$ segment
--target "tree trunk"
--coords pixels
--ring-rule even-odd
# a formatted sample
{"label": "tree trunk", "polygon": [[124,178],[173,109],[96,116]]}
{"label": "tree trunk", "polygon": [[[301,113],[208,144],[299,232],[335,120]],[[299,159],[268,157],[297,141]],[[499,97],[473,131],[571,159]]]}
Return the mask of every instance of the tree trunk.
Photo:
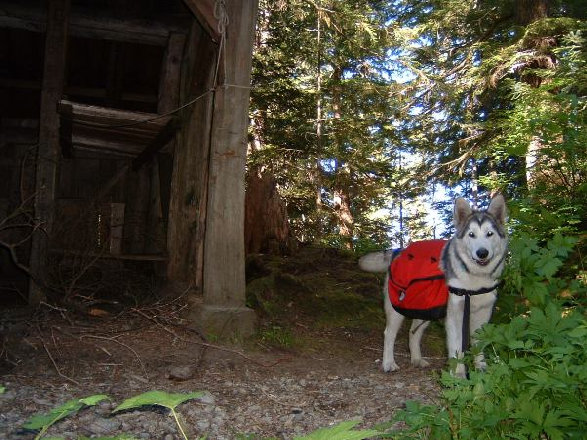
{"label": "tree trunk", "polygon": [[[515,5],[515,17],[516,23],[522,26],[526,26],[536,21],[548,17],[548,0],[519,0]],[[542,142],[539,135],[535,135],[529,144],[525,159],[526,161],[526,180],[528,189],[535,187],[536,179],[536,175],[535,171],[537,167],[542,148]],[[522,73],[520,80],[534,87],[539,87],[543,80],[541,77],[531,72],[527,74]],[[532,64],[527,68],[546,67],[544,66],[536,66]],[[540,43],[533,41],[533,45],[539,45]],[[536,49],[536,47],[530,47],[522,49]]]}
{"label": "tree trunk", "polygon": [[548,16],[548,6],[549,0],[519,0],[515,2],[515,19],[516,23],[522,26],[525,26]]}
{"label": "tree trunk", "polygon": [[247,188],[245,202],[245,243],[246,253],[260,253],[281,254],[289,252],[289,229],[286,208],[278,192],[274,176],[268,171],[261,171],[258,167],[249,171],[247,178]]}
{"label": "tree trunk", "polygon": [[315,190],[315,196],[316,210],[320,211],[322,207],[322,189],[320,157],[322,153],[322,97],[322,82],[321,65],[322,61],[321,52],[322,49],[321,44],[321,27],[322,13],[321,9],[317,7],[317,61],[316,84],[316,94],[317,98],[316,105],[316,146],[317,156],[315,165],[315,169],[311,173],[311,177]]}
{"label": "tree trunk", "polygon": [[[351,198],[348,190],[350,183],[350,171],[345,163],[341,164],[337,159],[337,164],[335,169],[334,196],[334,207],[339,234],[346,248],[352,249],[353,245],[352,241],[354,225],[354,220],[350,206],[350,202]],[[334,86],[333,89],[333,117],[335,120],[335,136],[336,148],[339,157],[344,157],[344,141],[339,134],[342,129],[340,122],[342,109],[341,100],[341,94],[342,68],[335,65],[333,73]]]}

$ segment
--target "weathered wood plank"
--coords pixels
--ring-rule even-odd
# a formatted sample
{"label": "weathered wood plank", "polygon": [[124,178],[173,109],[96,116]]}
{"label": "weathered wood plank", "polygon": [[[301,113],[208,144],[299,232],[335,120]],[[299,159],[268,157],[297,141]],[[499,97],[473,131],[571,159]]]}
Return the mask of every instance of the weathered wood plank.
{"label": "weathered wood plank", "polygon": [[[190,26],[190,18],[164,17],[158,20],[124,19],[94,10],[85,12],[77,9],[70,14],[69,34],[77,36],[81,36],[86,38],[103,39],[133,43],[163,46],[167,44],[169,32],[185,32]],[[44,32],[46,28],[46,18],[44,8],[30,4],[25,6],[17,3],[3,3],[0,7],[0,27],[22,29],[37,32]]]}
{"label": "weathered wood plank", "polygon": [[[182,110],[180,116],[184,122],[178,134],[173,159],[173,168],[170,195],[167,236],[167,246],[169,258],[167,269],[167,278],[173,282],[184,282],[198,289],[202,287],[203,257],[207,196],[209,151],[210,145],[210,129],[212,113],[212,94],[207,94],[190,106]],[[194,22],[185,51],[181,77],[181,101],[186,102],[208,90],[213,86],[214,70],[217,48],[199,24]]]}
{"label": "weathered wood plank", "polygon": [[157,262],[166,261],[168,258],[162,255],[144,254],[113,254],[81,251],[65,249],[60,249],[56,248],[50,250],[51,253],[59,255],[71,256],[98,257],[104,259],[124,260],[131,261],[152,261]]}
{"label": "weathered wood plank", "polygon": [[[41,90],[41,81],[31,80],[25,80],[12,78],[0,77],[0,87],[28,90]],[[66,86],[64,93],[67,95],[72,95],[97,98],[106,98],[106,90],[103,88],[99,88],[72,86]],[[146,94],[125,92],[123,91],[120,98],[123,101],[151,104],[157,104],[159,98],[154,94]]]}
{"label": "weathered wood plank", "polygon": [[215,93],[211,142],[210,163],[203,280],[204,304],[200,317],[208,327],[247,334],[254,330],[254,312],[245,307],[245,272],[244,221],[246,142],[251,73],[253,41],[258,2],[249,0],[236,0],[226,3],[229,25],[226,29],[226,53],[221,54],[225,59],[226,70],[223,74],[225,85],[218,87]]}
{"label": "weathered wood plank", "polygon": [[[61,100],[58,107],[62,117],[62,126],[66,127],[71,124],[71,139],[70,144],[75,148],[117,153],[129,156],[136,156],[142,154],[140,162],[144,163],[146,157],[151,156],[157,151],[165,146],[174,133],[175,127],[175,116],[160,117],[156,114],[130,111],[80,104],[65,100]],[[69,143],[64,130],[65,147]],[[135,169],[140,165],[136,164]]]}
{"label": "weathered wood plank", "polygon": [[[157,110],[159,114],[166,114],[176,109],[179,102],[181,66],[186,38],[184,34],[170,33],[161,68]],[[166,248],[166,243],[161,192],[161,178],[159,170],[159,157],[155,154],[151,163],[151,173],[150,202],[147,220],[147,234],[145,246],[145,251],[151,253],[164,253]],[[175,145],[175,129],[168,131],[169,137],[169,143],[162,135],[157,139],[161,142],[167,142],[159,149],[167,153],[173,154]],[[134,161],[133,166],[140,160],[140,156]]]}
{"label": "weathered wood plank", "polygon": [[73,118],[80,121],[92,122],[96,124],[111,125],[120,125],[143,121],[140,125],[133,126],[125,128],[138,130],[147,129],[159,130],[159,128],[166,125],[171,117],[168,116],[160,117],[156,114],[136,111],[124,110],[105,107],[77,103],[66,100],[61,100],[59,104],[60,108],[68,105],[72,107]]}
{"label": "weathered wood plank", "polygon": [[218,42],[220,38],[220,34],[218,32],[218,22],[214,15],[214,0],[184,0],[185,5],[190,9],[204,29],[212,39],[213,41]]}
{"label": "weathered wood plank", "polygon": [[178,106],[179,100],[181,67],[186,37],[182,34],[176,33],[170,33],[161,69],[158,102],[158,114],[164,114],[174,109]]}
{"label": "weathered wood plank", "polygon": [[148,161],[174,137],[179,125],[178,120],[174,118],[169,120],[168,124],[161,130],[144,150],[137,156],[132,165],[133,170],[137,170]]}
{"label": "weathered wood plank", "polygon": [[31,281],[29,292],[29,303],[36,304],[45,298],[42,284],[47,274],[47,252],[52,231],[55,212],[55,195],[57,180],[58,165],[60,156],[59,135],[59,117],[56,108],[62,94],[65,74],[65,65],[67,48],[68,25],[70,9],[70,0],[50,0],[48,6],[47,27],[45,48],[43,81],[41,95],[39,141],[37,155],[35,210],[35,216],[42,225],[43,230],[38,230],[33,234],[30,261],[31,271],[35,276],[35,280]]}

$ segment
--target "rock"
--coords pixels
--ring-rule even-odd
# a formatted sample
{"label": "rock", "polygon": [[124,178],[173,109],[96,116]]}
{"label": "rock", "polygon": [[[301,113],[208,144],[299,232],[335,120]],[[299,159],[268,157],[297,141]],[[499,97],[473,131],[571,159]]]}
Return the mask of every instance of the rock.
{"label": "rock", "polygon": [[113,433],[121,428],[122,423],[118,420],[114,418],[99,418],[88,424],[87,429],[93,434],[104,435]]}
{"label": "rock", "polygon": [[196,370],[194,365],[186,365],[184,366],[176,366],[170,367],[169,372],[168,370],[167,378],[171,380],[182,381],[188,380],[193,378],[195,374]]}

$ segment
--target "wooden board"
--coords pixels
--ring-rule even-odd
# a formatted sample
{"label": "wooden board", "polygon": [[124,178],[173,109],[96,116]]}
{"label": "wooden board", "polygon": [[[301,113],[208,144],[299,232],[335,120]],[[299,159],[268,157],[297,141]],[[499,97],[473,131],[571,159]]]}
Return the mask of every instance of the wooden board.
{"label": "wooden board", "polygon": [[[150,154],[164,146],[168,139],[161,146],[152,145],[164,131],[169,129],[174,120],[173,116],[161,116],[157,114],[123,110],[82,104],[66,100],[60,100],[58,108],[61,118],[61,127],[67,127],[71,137],[68,141],[62,132],[62,146],[67,150],[76,148],[80,149],[116,153],[127,156],[136,157],[150,147]],[[172,134],[167,132],[165,136]]]}

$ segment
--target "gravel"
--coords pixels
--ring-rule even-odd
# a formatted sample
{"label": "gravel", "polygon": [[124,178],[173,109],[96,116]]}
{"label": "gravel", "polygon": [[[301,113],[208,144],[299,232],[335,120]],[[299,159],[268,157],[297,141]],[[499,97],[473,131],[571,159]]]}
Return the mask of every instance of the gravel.
{"label": "gravel", "polygon": [[[227,345],[205,346],[193,333],[176,330],[172,333],[154,325],[147,326],[120,320],[87,324],[57,320],[36,327],[6,350],[11,370],[4,370],[0,383],[6,390],[0,397],[0,440],[32,440],[36,434],[21,427],[33,415],[47,412],[69,400],[104,393],[112,399],[84,409],[55,423],[45,435],[72,439],[126,434],[139,439],[182,439],[175,420],[169,410],[155,406],[113,413],[113,409],[126,399],[150,390],[162,390],[172,393],[205,392],[203,396],[180,404],[176,411],[189,439],[291,439],[346,420],[361,420],[359,427],[368,428],[391,419],[394,412],[409,400],[432,401],[438,394],[436,371],[444,366],[444,358],[429,357],[432,367],[418,369],[410,366],[405,347],[400,340],[396,352],[403,370],[387,375],[380,370],[382,332],[317,331],[301,328],[305,333],[298,338],[313,343],[285,350],[258,346],[253,340],[246,350]],[[428,354],[438,353],[439,349],[433,349]]]}

